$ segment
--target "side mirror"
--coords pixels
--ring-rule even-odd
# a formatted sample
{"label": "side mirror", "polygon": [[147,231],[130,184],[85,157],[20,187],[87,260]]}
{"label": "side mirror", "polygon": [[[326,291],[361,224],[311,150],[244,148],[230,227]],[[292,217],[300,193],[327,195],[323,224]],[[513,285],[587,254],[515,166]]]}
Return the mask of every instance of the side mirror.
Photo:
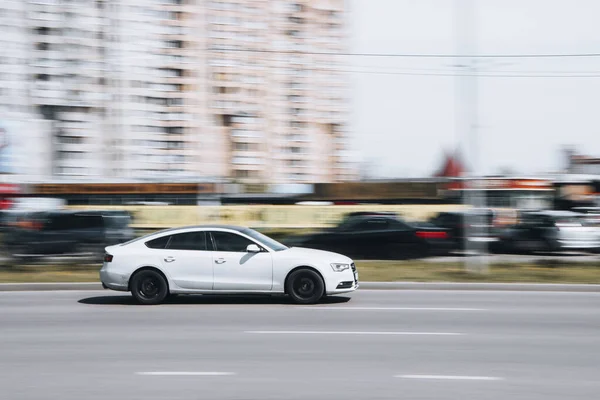
{"label": "side mirror", "polygon": [[261,250],[258,245],[254,244],[250,244],[249,246],[248,244],[246,251],[249,253],[260,253],[261,251]]}

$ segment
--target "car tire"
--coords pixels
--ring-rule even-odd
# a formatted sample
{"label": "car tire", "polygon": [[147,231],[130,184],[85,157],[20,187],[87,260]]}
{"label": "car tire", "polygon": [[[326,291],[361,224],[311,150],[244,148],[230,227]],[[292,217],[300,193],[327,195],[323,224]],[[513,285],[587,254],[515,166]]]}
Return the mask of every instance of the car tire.
{"label": "car tire", "polygon": [[286,282],[286,292],[295,304],[315,304],[325,295],[325,285],[320,275],[312,269],[303,268],[292,272]]}
{"label": "car tire", "polygon": [[152,270],[141,270],[132,276],[131,287],[131,292],[133,296],[140,304],[147,305],[154,305],[162,303],[169,294],[168,285],[166,280],[159,272]]}

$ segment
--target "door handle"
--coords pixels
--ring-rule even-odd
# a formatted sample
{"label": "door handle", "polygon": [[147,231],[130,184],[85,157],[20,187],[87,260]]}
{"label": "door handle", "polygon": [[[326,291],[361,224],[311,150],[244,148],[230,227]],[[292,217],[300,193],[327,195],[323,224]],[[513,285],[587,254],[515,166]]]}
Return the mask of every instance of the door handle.
{"label": "door handle", "polygon": [[164,258],[164,261],[169,263],[175,261],[175,258],[171,256]]}
{"label": "door handle", "polygon": [[220,264],[222,264],[226,262],[226,260],[222,258],[218,258],[220,259],[216,259],[215,262],[215,263]]}

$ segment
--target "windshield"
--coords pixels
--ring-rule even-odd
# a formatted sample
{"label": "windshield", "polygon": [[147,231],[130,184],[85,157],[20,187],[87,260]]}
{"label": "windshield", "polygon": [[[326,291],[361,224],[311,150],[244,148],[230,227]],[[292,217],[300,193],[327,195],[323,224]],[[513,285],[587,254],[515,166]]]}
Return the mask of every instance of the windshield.
{"label": "windshield", "polygon": [[288,249],[288,247],[261,233],[251,229],[246,229],[241,231],[241,232],[245,234],[275,251],[282,251]]}

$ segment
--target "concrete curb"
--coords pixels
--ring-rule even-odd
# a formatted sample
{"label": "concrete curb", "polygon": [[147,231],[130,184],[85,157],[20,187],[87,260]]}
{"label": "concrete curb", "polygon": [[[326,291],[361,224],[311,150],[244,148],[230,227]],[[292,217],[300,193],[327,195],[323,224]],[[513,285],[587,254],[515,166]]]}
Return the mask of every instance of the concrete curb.
{"label": "concrete curb", "polygon": [[103,290],[101,283],[97,282],[78,282],[74,283],[68,282],[60,282],[58,283],[0,283],[0,292],[5,291],[46,291],[69,290]]}
{"label": "concrete curb", "polygon": [[[436,282],[360,282],[360,289],[377,290],[453,290],[476,291],[519,291],[542,292],[600,292],[600,285],[588,284],[540,284],[518,283],[458,283]],[[45,291],[68,290],[102,290],[102,285],[98,282],[80,282],[74,283],[62,282],[60,283],[0,283],[0,292],[5,291]]]}
{"label": "concrete curb", "polygon": [[547,292],[600,292],[600,285],[590,284],[545,284],[523,283],[475,283],[423,282],[360,282],[360,288],[364,289],[383,290],[444,290],[487,291],[524,291]]}

